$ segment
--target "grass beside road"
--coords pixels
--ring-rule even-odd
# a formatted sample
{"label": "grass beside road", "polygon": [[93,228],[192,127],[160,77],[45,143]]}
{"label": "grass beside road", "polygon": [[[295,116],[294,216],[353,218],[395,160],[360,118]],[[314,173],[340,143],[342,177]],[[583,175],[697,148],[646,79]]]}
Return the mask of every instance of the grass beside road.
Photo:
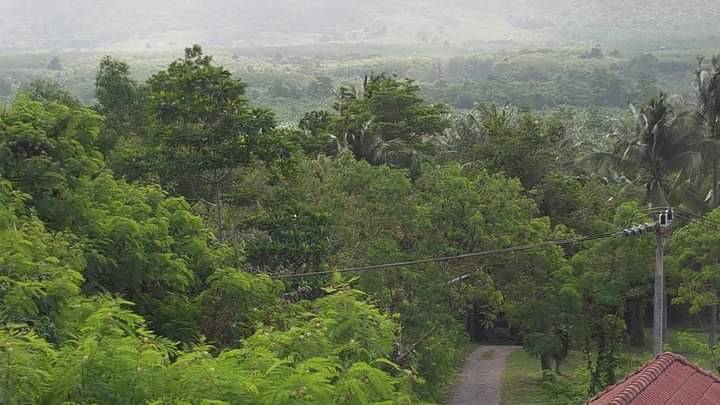
{"label": "grass beside road", "polygon": [[539,362],[535,357],[530,355],[524,349],[519,349],[511,353],[507,360],[505,369],[502,376],[501,383],[501,405],[532,404],[538,403],[544,396],[543,390],[539,383],[540,379],[539,368]]}
{"label": "grass beside road", "polygon": [[[543,387],[539,360],[522,349],[518,349],[509,356],[506,365],[501,382],[501,405],[531,405],[552,403],[551,394]],[[684,352],[678,338],[678,333],[686,333],[703,343],[707,341],[707,335],[704,331],[692,329],[668,330],[666,349],[682,355],[702,367],[709,368],[707,357],[697,353]],[[646,347],[640,348],[628,348],[623,354],[617,375],[619,379],[638,368],[652,357],[651,353],[652,337],[651,331],[647,330],[646,335]],[[572,352],[561,368],[562,375],[557,377],[556,383],[561,386],[564,382],[573,384],[568,376],[572,375],[579,366],[585,366],[582,352]]]}

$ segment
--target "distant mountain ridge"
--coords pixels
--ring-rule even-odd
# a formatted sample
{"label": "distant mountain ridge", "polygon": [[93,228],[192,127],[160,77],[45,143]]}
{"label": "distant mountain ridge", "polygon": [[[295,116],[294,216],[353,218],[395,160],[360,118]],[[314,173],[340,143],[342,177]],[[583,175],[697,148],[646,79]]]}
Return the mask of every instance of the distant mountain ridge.
{"label": "distant mountain ridge", "polygon": [[87,49],[112,49],[173,48],[195,42],[216,46],[248,46],[303,45],[318,43],[353,43],[404,44],[423,43],[454,44],[471,41],[512,41],[538,45],[601,40],[608,34],[623,32],[651,35],[655,32],[677,32],[679,36],[693,33],[720,34],[720,3],[715,0],[632,0],[513,0],[501,1],[479,0],[270,0],[263,1],[233,0],[0,0],[0,53],[34,50]]}

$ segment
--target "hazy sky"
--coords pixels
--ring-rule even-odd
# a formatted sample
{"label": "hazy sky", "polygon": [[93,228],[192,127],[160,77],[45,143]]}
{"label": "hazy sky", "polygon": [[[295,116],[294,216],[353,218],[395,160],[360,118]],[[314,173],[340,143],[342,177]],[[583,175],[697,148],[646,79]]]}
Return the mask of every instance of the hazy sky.
{"label": "hazy sky", "polygon": [[609,34],[619,31],[668,32],[705,31],[711,35],[718,31],[719,1],[715,0],[481,0],[184,0],[0,0],[0,51],[56,50],[66,48],[118,49],[171,48],[196,42],[219,46],[268,46],[334,42],[339,43],[459,43],[463,41],[507,41],[534,42],[572,40],[603,40],[604,30]]}

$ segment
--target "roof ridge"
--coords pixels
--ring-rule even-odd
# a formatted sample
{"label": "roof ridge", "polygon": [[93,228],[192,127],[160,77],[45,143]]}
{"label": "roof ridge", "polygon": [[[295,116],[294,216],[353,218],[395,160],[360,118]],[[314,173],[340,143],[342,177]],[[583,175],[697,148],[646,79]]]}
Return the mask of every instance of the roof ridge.
{"label": "roof ridge", "polygon": [[694,364],[688,360],[684,356],[672,353],[675,356],[677,360],[690,367],[691,367],[699,372],[704,375],[711,378],[716,381],[720,383],[720,376],[712,372],[698,366],[698,365]]}
{"label": "roof ridge", "polygon": [[678,359],[673,353],[661,353],[649,362],[643,367],[633,374],[634,381],[632,382],[618,394],[616,398],[610,401],[610,405],[627,405],[650,385]]}
{"label": "roof ridge", "polygon": [[[635,377],[640,379],[630,384],[616,395],[609,403],[611,405],[628,405],[648,386],[653,382],[675,361],[680,361],[686,364],[691,365],[685,358],[679,355],[669,352],[658,354],[621,380],[595,395],[593,398],[586,402],[587,405],[606,394],[616,387]],[[697,365],[692,367],[697,368]]]}

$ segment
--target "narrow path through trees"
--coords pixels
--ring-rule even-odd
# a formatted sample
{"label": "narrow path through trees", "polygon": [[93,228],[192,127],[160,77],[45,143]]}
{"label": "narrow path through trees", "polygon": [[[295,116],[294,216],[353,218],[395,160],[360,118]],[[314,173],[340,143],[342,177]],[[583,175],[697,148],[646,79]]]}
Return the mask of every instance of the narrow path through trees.
{"label": "narrow path through trees", "polygon": [[507,358],[513,351],[521,348],[516,346],[480,346],[473,351],[466,361],[461,374],[453,397],[448,405],[498,405],[500,400],[501,378]]}

